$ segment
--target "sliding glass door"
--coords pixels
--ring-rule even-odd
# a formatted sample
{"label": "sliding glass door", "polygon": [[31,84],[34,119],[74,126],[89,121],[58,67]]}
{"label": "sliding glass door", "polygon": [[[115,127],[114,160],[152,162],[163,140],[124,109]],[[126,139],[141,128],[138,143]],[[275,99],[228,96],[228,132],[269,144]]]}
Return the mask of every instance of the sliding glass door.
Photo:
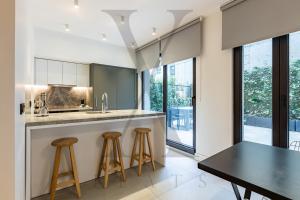
{"label": "sliding glass door", "polygon": [[[289,49],[289,36],[286,35],[275,38],[261,41],[235,48],[234,51],[234,142],[237,143],[243,141],[247,141],[287,148],[288,146],[288,138],[289,120],[289,107],[291,107],[290,114],[295,112],[299,108],[293,104],[298,103],[297,98],[295,94],[296,90],[289,94],[289,90],[300,82],[300,78],[296,81],[298,74],[295,70],[289,72],[289,54],[291,54],[293,48]],[[289,76],[291,76],[290,85],[289,89]],[[294,124],[290,123],[290,130]],[[289,100],[294,106],[289,105]]]}
{"label": "sliding glass door", "polygon": [[195,153],[195,109],[195,80],[196,58],[193,58],[156,68],[144,71],[142,74],[142,83],[143,109],[154,111],[165,111],[167,116],[166,122],[167,130],[167,144],[173,147],[187,152],[193,154]]}
{"label": "sliding glass door", "polygon": [[289,148],[293,150],[300,151],[300,32],[296,32],[289,35]]}
{"label": "sliding glass door", "polygon": [[243,46],[243,66],[242,70],[243,78],[243,88],[242,92],[243,98],[243,120],[242,118],[243,126],[243,141],[249,141],[263,144],[272,145],[272,39],[250,44]]}
{"label": "sliding glass door", "polygon": [[194,87],[194,68],[193,59],[189,59],[184,61],[171,64],[167,66],[167,98],[166,96],[167,104],[167,143],[172,146],[180,149],[187,150],[194,152],[195,141],[194,119],[195,121],[194,110],[194,98],[195,94]]}

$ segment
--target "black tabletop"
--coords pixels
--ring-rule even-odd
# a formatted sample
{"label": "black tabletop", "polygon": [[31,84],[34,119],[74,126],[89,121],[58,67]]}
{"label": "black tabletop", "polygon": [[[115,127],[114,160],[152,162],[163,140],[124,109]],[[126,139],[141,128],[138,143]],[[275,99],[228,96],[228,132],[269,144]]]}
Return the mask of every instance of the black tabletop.
{"label": "black tabletop", "polygon": [[270,198],[279,200],[289,199],[300,200],[300,153],[281,148],[264,145],[248,142],[242,142],[219,153],[205,160],[198,163],[198,167],[203,170],[229,181]]}

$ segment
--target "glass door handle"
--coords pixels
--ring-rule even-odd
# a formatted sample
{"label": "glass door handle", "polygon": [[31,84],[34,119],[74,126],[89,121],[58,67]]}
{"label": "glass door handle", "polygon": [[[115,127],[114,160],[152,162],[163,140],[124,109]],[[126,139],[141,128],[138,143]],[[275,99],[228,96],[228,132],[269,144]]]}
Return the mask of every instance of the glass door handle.
{"label": "glass door handle", "polygon": [[196,97],[194,95],[192,98],[192,105],[196,105]]}
{"label": "glass door handle", "polygon": [[281,106],[286,107],[287,105],[287,96],[286,95],[282,95],[280,96],[280,100],[281,104],[280,102]]}

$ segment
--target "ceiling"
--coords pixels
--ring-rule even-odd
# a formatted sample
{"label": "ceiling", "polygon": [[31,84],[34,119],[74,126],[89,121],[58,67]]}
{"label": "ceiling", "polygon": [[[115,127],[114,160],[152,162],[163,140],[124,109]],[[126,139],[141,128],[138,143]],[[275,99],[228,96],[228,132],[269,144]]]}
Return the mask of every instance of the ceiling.
{"label": "ceiling", "polygon": [[[217,11],[221,5],[226,1],[224,0],[139,0],[79,0],[79,9],[74,8],[74,0],[28,0],[33,24],[37,28],[41,28],[54,31],[65,32],[64,24],[69,24],[70,28],[70,34],[95,40],[102,42],[102,34],[104,33],[107,37],[106,42],[112,44],[121,46],[125,45],[117,26],[112,18],[101,10],[135,10],[137,11],[130,16],[129,24],[137,44],[139,46],[154,39],[160,35],[173,29],[174,17],[166,10],[192,10],[192,12],[185,16],[181,24],[183,24],[200,16],[205,16],[212,12]],[[157,36],[152,36],[152,30],[154,26],[157,30]]]}

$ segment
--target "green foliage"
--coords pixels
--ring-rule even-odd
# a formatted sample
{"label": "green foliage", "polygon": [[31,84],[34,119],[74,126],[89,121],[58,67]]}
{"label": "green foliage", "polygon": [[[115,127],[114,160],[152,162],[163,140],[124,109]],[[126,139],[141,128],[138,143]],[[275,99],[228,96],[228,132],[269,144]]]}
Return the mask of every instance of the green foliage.
{"label": "green foliage", "polygon": [[[269,65],[265,67],[256,67],[250,71],[244,70],[244,114],[247,115],[262,117],[272,117],[272,69]],[[290,65],[290,69],[289,80],[290,78],[289,87],[289,101],[290,119],[300,119],[300,59]]]}
{"label": "green foliage", "polygon": [[155,81],[153,77],[151,77],[150,82],[150,104],[151,110],[155,111],[159,111],[162,112],[163,106],[163,83],[160,81]]}
{"label": "green foliage", "polygon": [[[178,95],[177,91],[179,90],[183,91],[191,89],[191,85],[186,86],[180,85],[175,85],[175,79],[174,77],[170,77],[168,81],[168,103],[167,101],[168,108],[170,107],[185,106],[191,106],[191,97],[182,97]],[[151,110],[156,111],[162,111],[163,105],[163,85],[162,81],[156,81],[152,76],[150,79],[150,102]]]}
{"label": "green foliage", "polygon": [[250,71],[245,70],[244,73],[244,114],[249,115],[263,117],[271,117],[272,113],[272,67],[256,67]]}
{"label": "green foliage", "polygon": [[[272,66],[267,66],[265,67],[256,67],[251,70],[244,70],[244,114],[247,115],[262,117],[272,117]],[[290,93],[289,101],[290,119],[300,119],[300,59],[290,65],[290,72],[289,76],[290,81],[289,86],[289,95]],[[168,107],[185,106],[191,106],[191,97],[182,97],[178,95],[178,91],[184,91],[188,88],[191,89],[191,85],[183,86],[179,85],[175,85],[175,77],[170,77],[168,81]],[[163,105],[163,85],[162,81],[157,81],[151,76],[150,83],[150,94],[151,110],[158,111],[162,111]]]}
{"label": "green foliage", "polygon": [[290,113],[289,111],[290,119],[300,119],[300,60],[296,60],[298,61],[292,63],[290,66],[290,74],[289,93],[290,97],[289,107]]}

